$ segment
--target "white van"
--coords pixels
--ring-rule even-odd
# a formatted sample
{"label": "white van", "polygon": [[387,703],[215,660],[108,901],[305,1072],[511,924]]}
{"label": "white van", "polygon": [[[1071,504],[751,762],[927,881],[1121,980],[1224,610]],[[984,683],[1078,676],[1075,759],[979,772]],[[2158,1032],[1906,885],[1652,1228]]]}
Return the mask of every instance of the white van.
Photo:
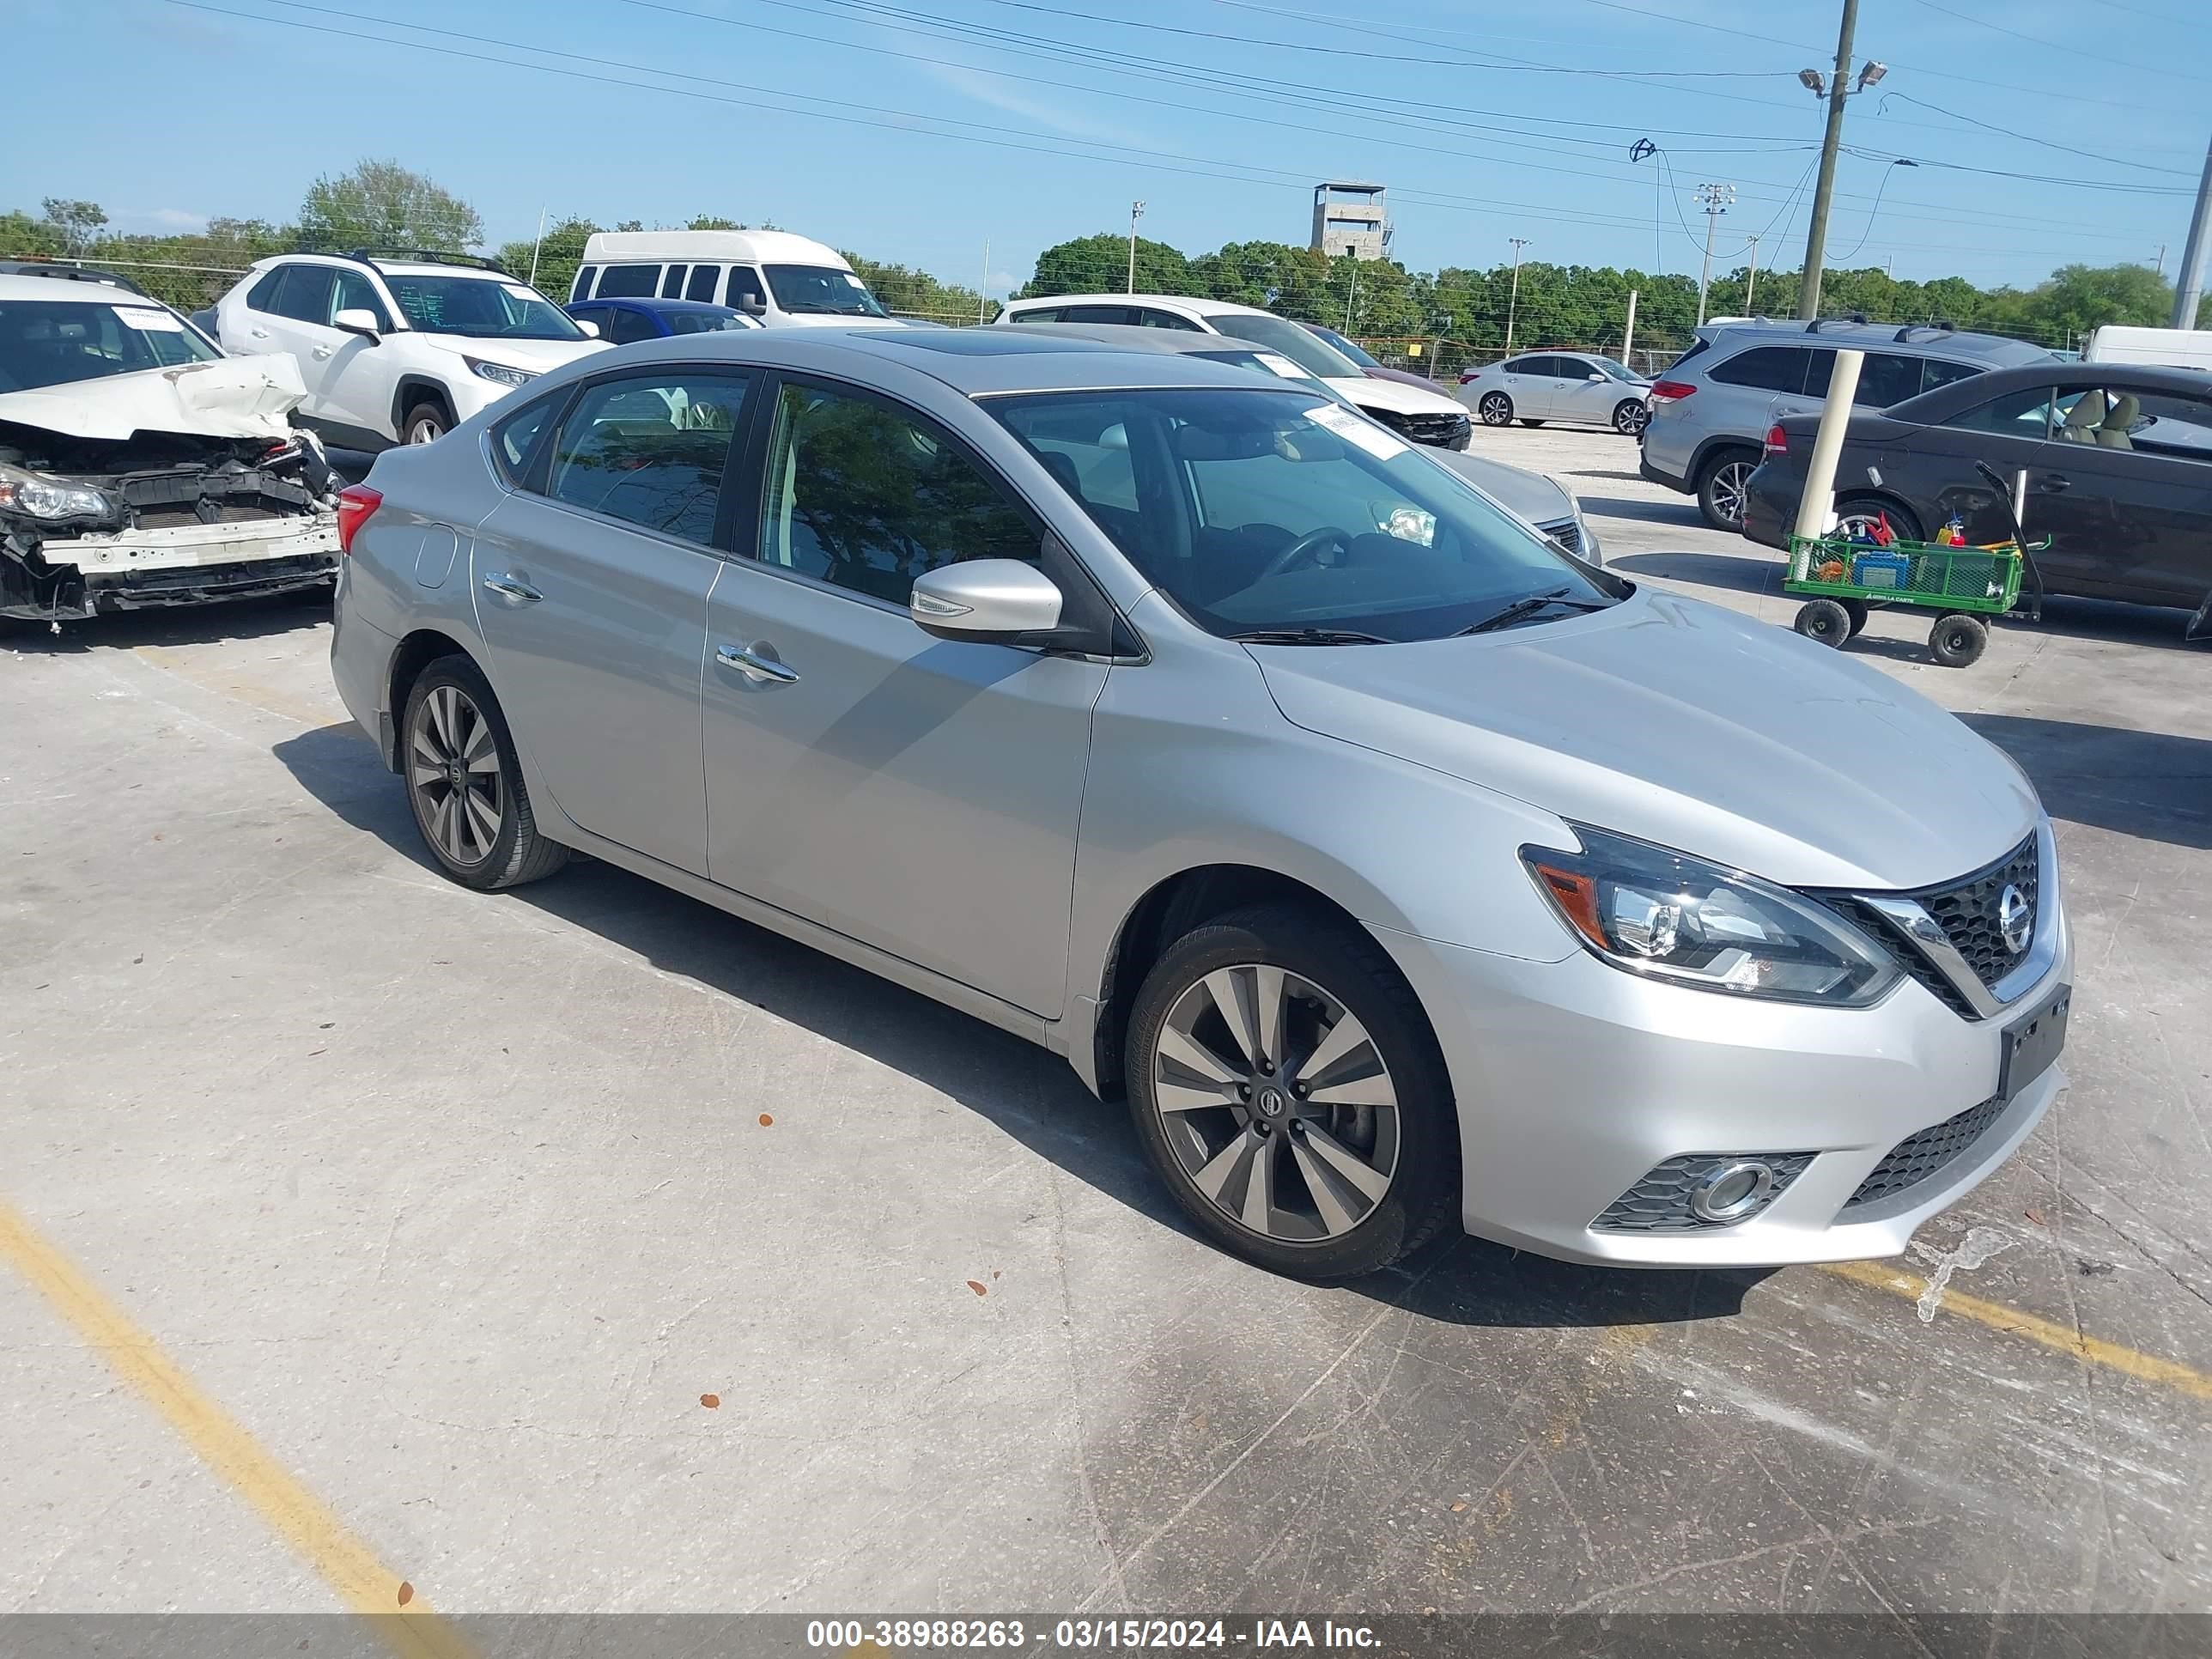
{"label": "white van", "polygon": [[568,297],[571,301],[615,297],[682,299],[722,304],[750,314],[769,326],[844,325],[898,326],[838,252],[811,239],[781,231],[696,231],[598,232],[589,237]]}
{"label": "white van", "polygon": [[2212,369],[2212,330],[2190,330],[2106,325],[2092,331],[2082,350],[2082,361]]}

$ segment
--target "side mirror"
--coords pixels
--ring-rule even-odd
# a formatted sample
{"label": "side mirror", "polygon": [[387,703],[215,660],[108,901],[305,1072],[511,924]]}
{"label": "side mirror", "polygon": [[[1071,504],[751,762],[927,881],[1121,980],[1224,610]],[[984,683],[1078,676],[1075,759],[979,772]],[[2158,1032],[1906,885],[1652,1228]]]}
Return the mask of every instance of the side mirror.
{"label": "side mirror", "polygon": [[1594,383],[1601,383],[1607,378],[1601,372],[1592,371],[1586,377],[1589,381]]}
{"label": "side mirror", "polygon": [[1012,642],[1018,636],[1052,630],[1059,625],[1064,599],[1057,586],[1037,568],[1018,560],[993,558],[957,562],[931,570],[915,580],[909,599],[909,615],[919,627],[936,637],[956,641]]}
{"label": "side mirror", "polygon": [[602,331],[599,325],[594,321],[582,319],[572,319],[578,329],[588,337],[596,339],[600,337]]}
{"label": "side mirror", "polygon": [[767,309],[766,299],[760,293],[749,291],[741,295],[738,301],[738,307],[744,313],[755,316],[763,315]]}
{"label": "side mirror", "polygon": [[346,308],[336,312],[331,319],[332,326],[343,331],[366,337],[373,343],[380,342],[380,331],[375,313],[365,308]]}

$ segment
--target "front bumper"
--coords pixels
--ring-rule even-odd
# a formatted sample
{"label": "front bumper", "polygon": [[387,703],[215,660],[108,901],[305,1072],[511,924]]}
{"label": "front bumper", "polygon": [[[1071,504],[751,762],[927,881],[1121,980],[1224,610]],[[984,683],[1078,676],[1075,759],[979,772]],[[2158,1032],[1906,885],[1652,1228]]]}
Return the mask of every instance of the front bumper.
{"label": "front bumper", "polygon": [[[1947,1208],[1998,1166],[2033,1128],[2066,1081],[2057,1064],[2026,1085],[1969,1147],[1923,1182],[1891,1200],[1841,1212],[1879,1163],[1906,1138],[1951,1119],[1996,1095],[2006,1016],[1968,1021],[1909,979],[1872,1009],[1822,1009],[1740,1000],[1639,979],[1581,951],[1553,964],[1512,959],[1376,929],[1430,1012],[1453,1079],[1462,1128],[1464,1228],[1474,1235],[1569,1261],[1641,1267],[1759,1267],[1900,1255],[1919,1224]],[[1663,1162],[1688,1155],[1813,1154],[1809,1164],[1764,1211],[1734,1226],[1657,1233],[1597,1230],[1592,1223]],[[2024,1014],[2071,977],[2071,945],[2061,915],[2052,965],[2011,1006]]]}
{"label": "front bumper", "polygon": [[335,514],[319,508],[311,515],[126,530],[46,539],[28,559],[0,550],[0,616],[40,621],[86,618],[100,612],[199,603],[291,591],[330,579],[337,567],[338,550]]}

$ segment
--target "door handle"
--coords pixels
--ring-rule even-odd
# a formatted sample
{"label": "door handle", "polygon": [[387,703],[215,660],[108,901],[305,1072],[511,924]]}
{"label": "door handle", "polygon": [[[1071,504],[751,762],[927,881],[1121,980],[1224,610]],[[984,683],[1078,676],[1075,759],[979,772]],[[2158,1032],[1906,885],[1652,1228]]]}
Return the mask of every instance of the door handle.
{"label": "door handle", "polygon": [[750,649],[726,643],[718,646],[717,659],[726,666],[733,668],[756,684],[786,684],[795,683],[799,678],[798,673],[773,655],[760,654],[766,642],[757,642],[756,647]]}
{"label": "door handle", "polygon": [[249,337],[257,339],[265,339],[270,337],[266,330],[257,327],[248,330]]}
{"label": "door handle", "polygon": [[317,360],[326,360],[333,355],[334,348],[326,345],[315,348],[311,355]]}
{"label": "door handle", "polygon": [[484,577],[481,583],[484,590],[515,603],[536,603],[542,599],[543,594],[526,582],[503,573],[494,573]]}
{"label": "door handle", "polygon": [[2038,484],[2039,490],[2045,493],[2060,493],[2072,487],[2070,479],[2061,476],[2046,476]]}

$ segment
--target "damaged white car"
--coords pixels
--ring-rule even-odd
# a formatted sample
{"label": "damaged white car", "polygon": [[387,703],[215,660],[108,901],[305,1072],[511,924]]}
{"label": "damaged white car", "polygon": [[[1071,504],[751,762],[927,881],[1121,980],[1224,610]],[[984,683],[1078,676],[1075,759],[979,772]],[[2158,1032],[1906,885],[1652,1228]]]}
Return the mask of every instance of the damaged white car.
{"label": "damaged white car", "polygon": [[104,612],[329,587],[338,558],[333,476],[319,445],[288,419],[305,392],[296,365],[286,356],[228,357],[159,301],[105,284],[0,274],[0,617],[57,623]]}

